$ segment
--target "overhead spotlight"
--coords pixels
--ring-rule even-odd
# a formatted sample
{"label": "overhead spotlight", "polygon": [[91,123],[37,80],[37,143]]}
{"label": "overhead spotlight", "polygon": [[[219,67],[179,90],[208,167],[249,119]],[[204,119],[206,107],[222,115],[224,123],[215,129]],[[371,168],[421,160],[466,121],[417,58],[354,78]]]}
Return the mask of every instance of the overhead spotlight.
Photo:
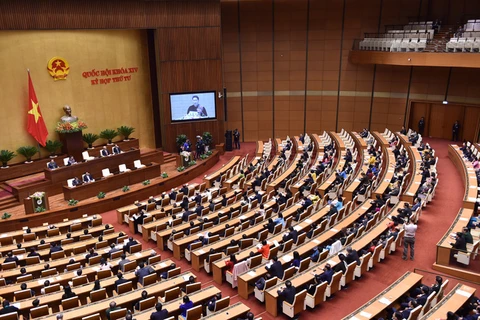
{"label": "overhead spotlight", "polygon": [[446,105],[447,103],[448,105],[448,101],[446,100],[445,99],[442,103]]}

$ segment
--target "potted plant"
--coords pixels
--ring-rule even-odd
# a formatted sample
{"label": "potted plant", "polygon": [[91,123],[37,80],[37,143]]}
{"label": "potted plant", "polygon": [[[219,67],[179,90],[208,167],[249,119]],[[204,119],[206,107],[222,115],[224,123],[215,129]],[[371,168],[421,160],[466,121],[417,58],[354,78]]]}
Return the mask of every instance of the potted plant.
{"label": "potted plant", "polygon": [[4,212],[4,213],[1,217],[1,219],[7,219],[11,217],[11,214],[7,213],[9,212]]}
{"label": "potted plant", "polygon": [[204,132],[202,136],[202,139],[205,145],[205,151],[208,151],[210,146],[213,141],[213,137],[211,133],[209,132]]}
{"label": "potted plant", "polygon": [[145,186],[150,185],[151,181],[150,183],[150,179],[149,181],[148,179],[144,181],[141,183]]}
{"label": "potted plant", "polygon": [[46,142],[45,148],[50,154],[50,158],[55,158],[58,156],[54,153],[59,149],[64,145],[59,141],[57,140],[49,140],[47,141]]}
{"label": "potted plant", "polygon": [[18,154],[19,154],[23,155],[26,159],[25,163],[32,163],[32,157],[38,152],[38,148],[34,146],[22,146],[17,150]]}
{"label": "potted plant", "polygon": [[1,169],[8,168],[8,167],[7,163],[15,157],[17,155],[13,152],[8,150],[0,150],[0,161],[2,164]]}
{"label": "potted plant", "polygon": [[100,132],[100,138],[105,139],[107,140],[109,145],[113,144],[112,143],[112,141],[117,135],[118,137],[118,132],[114,129],[106,129]]}
{"label": "potted plant", "polygon": [[123,192],[128,192],[130,190],[129,186],[124,186],[122,189]]}
{"label": "potted plant", "polygon": [[97,198],[100,199],[101,199],[105,198],[106,194],[105,192],[100,192],[97,194]]}
{"label": "potted plant", "polygon": [[85,135],[84,133],[82,137],[84,142],[87,143],[88,147],[88,149],[93,149],[93,144],[97,139],[98,141],[99,137],[97,134],[91,133],[86,133]]}
{"label": "potted plant", "polygon": [[118,128],[117,129],[117,130],[120,135],[124,137],[124,141],[129,141],[129,136],[136,130],[132,127],[126,126],[122,126]]}
{"label": "potted plant", "polygon": [[69,206],[73,206],[77,205],[79,201],[74,199],[70,199],[68,202],[68,204]]}
{"label": "potted plant", "polygon": [[179,134],[178,136],[177,134],[176,140],[176,144],[179,150],[180,150],[182,146],[186,141],[188,139],[186,135],[184,134]]}
{"label": "potted plant", "polygon": [[164,172],[161,174],[162,178],[167,178],[168,176],[169,175],[165,172]]}

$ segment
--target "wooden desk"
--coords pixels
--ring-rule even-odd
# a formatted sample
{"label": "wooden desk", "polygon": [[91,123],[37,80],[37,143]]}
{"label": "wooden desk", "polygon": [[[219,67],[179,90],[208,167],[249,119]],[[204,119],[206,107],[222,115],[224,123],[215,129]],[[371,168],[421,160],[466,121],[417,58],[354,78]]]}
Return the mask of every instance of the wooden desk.
{"label": "wooden desk", "polygon": [[[87,249],[94,247],[98,240],[97,238],[92,238],[90,239],[62,246],[67,257],[50,261],[49,260],[50,268],[55,268],[59,271],[63,271],[67,264],[69,263],[70,259],[74,258],[76,262],[81,262],[84,266],[86,259],[85,257],[86,253],[79,254],[75,256],[70,255],[74,248],[78,247],[80,245],[85,245]],[[35,279],[36,275],[40,274],[43,269],[44,271],[44,263],[32,264],[34,265],[25,266],[26,272],[28,274],[32,274]],[[20,275],[20,268],[16,268],[2,271],[1,273],[1,277],[6,278],[14,278]],[[108,241],[109,245],[114,242],[119,237],[119,233],[113,233],[107,235],[103,237],[104,241]],[[42,259],[50,255],[50,249],[36,251],[38,252]],[[102,251],[100,248],[99,255]],[[109,250],[109,248],[104,248]]]}
{"label": "wooden desk", "polygon": [[160,176],[161,171],[160,164],[156,163],[150,164],[152,165],[122,173],[115,174],[106,178],[102,178],[90,183],[85,183],[81,185],[74,187],[63,186],[64,199],[67,200],[74,199],[79,200],[83,200],[91,197],[95,197],[99,192],[107,192],[127,186],[142,182]]}
{"label": "wooden desk", "polygon": [[440,240],[437,245],[436,263],[445,266],[449,266],[450,258],[450,254],[452,247],[450,243],[454,243],[455,241],[450,235],[457,232],[461,232],[462,230],[468,223],[473,214],[473,209],[461,208],[458,213],[452,224],[445,234]]}
{"label": "wooden desk", "polygon": [[283,149],[283,147],[282,140],[280,138],[276,138],[275,140],[276,146],[276,153],[277,155],[280,154]]}
{"label": "wooden desk", "polygon": [[227,308],[215,313],[211,314],[211,315],[206,317],[202,317],[202,319],[219,320],[227,320],[236,319],[244,315],[250,311],[250,308],[240,302],[235,303],[237,304],[232,305]]}
{"label": "wooden desk", "polygon": [[360,154],[363,150],[367,149],[367,144],[365,140],[356,132],[354,132],[352,131],[350,135],[352,136],[356,146],[359,151]]}
{"label": "wooden desk", "polygon": [[431,310],[422,317],[423,320],[429,320],[446,319],[446,316],[449,311],[455,312],[459,310],[475,293],[476,289],[459,283],[450,291],[448,295],[445,295],[443,299],[436,304]]}
{"label": "wooden desk", "polygon": [[335,142],[335,144],[339,147],[336,149],[342,151],[345,150],[345,145],[339,133],[332,131],[330,132],[328,132],[331,137]]}
{"label": "wooden desk", "polygon": [[417,148],[415,147],[404,144],[404,146],[407,150],[410,159],[411,159],[410,163],[410,167],[409,172],[410,170],[411,175],[409,179],[410,180],[404,192],[401,196],[401,200],[411,203],[414,203],[414,197],[418,190],[421,185],[422,176],[422,172],[420,168],[422,162],[422,158]]}
{"label": "wooden desk", "polygon": [[[86,228],[90,223],[94,226],[102,224],[102,216],[100,215],[96,216],[94,220],[92,215],[90,216],[86,216],[79,219],[73,220],[65,219],[67,220],[59,223],[55,223],[55,226],[60,229],[60,233],[65,233],[69,231],[71,225],[76,224],[81,224],[82,228]],[[23,236],[25,233],[25,231],[21,229],[4,233],[0,235],[0,243],[5,244],[5,242],[1,239],[10,238],[14,239],[18,243],[23,242]],[[47,231],[49,228],[48,222],[45,223],[48,225],[36,227],[31,228],[31,232],[36,234],[37,238],[42,238],[46,237]]]}
{"label": "wooden desk", "polygon": [[465,185],[465,194],[463,200],[463,207],[466,208],[473,209],[477,200],[478,194],[478,182],[476,176],[475,171],[471,163],[463,159],[462,152],[457,145],[449,145],[448,150],[448,154],[450,159],[458,169]]}
{"label": "wooden desk", "polygon": [[[189,299],[193,302],[195,306],[202,305],[207,302],[218,293],[221,293],[220,289],[219,289],[214,286],[209,286],[193,293],[189,294]],[[168,317],[178,316],[180,313],[179,305],[183,302],[183,297],[180,298],[164,303],[162,309],[168,311]],[[134,319],[138,320],[150,320],[150,315],[157,310],[154,308],[149,308],[142,312],[136,311]]]}
{"label": "wooden desk", "polygon": [[[21,313],[27,314],[32,307],[32,302],[37,298],[41,299],[42,304],[48,304],[49,306],[56,305],[60,305],[64,291],[58,291],[54,293],[33,297],[16,302]],[[93,286],[93,281],[84,285],[72,287],[72,291],[81,299],[85,299],[89,296]],[[173,261],[168,259],[163,261],[150,265],[155,271],[159,278],[161,273],[167,271]],[[101,287],[106,289],[108,293],[114,291],[115,286],[115,282],[119,278],[115,275],[101,280]],[[123,273],[123,278],[137,284],[137,277],[134,271]],[[63,278],[64,274],[59,276],[53,278]],[[73,274],[73,271],[67,273]],[[58,283],[58,279],[57,281],[54,283]]]}
{"label": "wooden desk", "polygon": [[302,153],[304,149],[304,145],[302,141],[301,143],[299,136],[294,136],[294,139],[296,143],[297,147],[297,152],[301,151]]}
{"label": "wooden desk", "polygon": [[[211,248],[215,249],[217,252],[228,247],[231,240],[241,240],[244,233],[248,238],[257,238],[254,236],[263,229],[263,225],[265,221],[261,221],[259,224],[252,226],[241,232],[235,233],[231,236],[201,248],[192,252],[191,257],[192,268],[198,272],[203,266],[204,261]],[[293,215],[293,212],[300,206],[294,205],[284,211],[284,219],[288,218],[288,216]],[[265,210],[269,209],[274,204],[274,200],[270,200],[265,206]],[[249,217],[253,216],[255,210],[252,210],[248,213],[243,216]],[[220,230],[225,230],[225,224],[220,225]],[[230,220],[234,222],[234,220]]]}
{"label": "wooden desk", "polygon": [[[59,283],[65,285],[75,277],[72,271],[65,273],[61,273],[55,277],[51,276],[43,278],[37,278],[33,280],[26,282],[28,288],[33,289],[38,292],[43,286],[43,281],[39,280],[50,280],[51,284]],[[18,283],[9,285],[0,287],[0,295],[5,298],[13,302],[14,292],[21,290],[21,283]],[[147,260],[151,255],[152,250],[148,249],[134,254],[127,254],[127,258],[131,261],[137,261]],[[92,266],[87,266],[82,269],[82,275],[86,275],[90,279],[95,279],[98,268],[98,265],[94,265]],[[118,262],[120,261],[120,258],[109,261],[114,268],[118,266]]]}
{"label": "wooden desk", "polygon": [[76,159],[79,163],[69,166],[63,166],[53,170],[45,168],[44,170],[45,178],[49,180],[53,183],[64,183],[68,180],[76,176],[80,178],[87,171],[93,175],[91,176],[101,176],[102,170],[108,168],[112,172],[117,172],[119,164],[125,164],[128,166],[133,166],[133,162],[140,159],[140,152],[139,148],[134,150],[129,150],[121,154],[104,157],[85,162],[80,162],[80,159]]}
{"label": "wooden desk", "polygon": [[[338,258],[338,254],[335,255],[330,256],[326,259],[314,265],[302,273],[297,275],[290,279],[293,285],[298,288],[314,282],[314,276],[310,273],[322,270],[328,262],[333,267],[340,261]],[[352,248],[358,251],[371,243],[371,241],[378,237],[388,229],[385,217],[384,218],[377,223],[375,227],[358,239],[354,241],[351,245]],[[278,295],[277,290],[284,283],[280,282],[265,293],[265,297],[266,311],[272,315],[277,317],[277,303]],[[394,212],[399,207],[403,207],[403,202],[400,202],[392,208],[390,212]],[[338,225],[334,228],[340,228]],[[239,279],[239,285],[240,283],[240,277]],[[322,237],[323,235],[318,236]],[[239,294],[240,296],[240,289]]]}
{"label": "wooden desk", "polygon": [[[103,314],[108,307],[110,302],[116,302],[116,306],[123,307],[132,303],[138,300],[140,291],[132,291],[120,295],[111,297],[94,303],[87,304],[77,308],[67,310],[63,312],[64,319],[73,320],[77,320],[89,315],[97,313]],[[193,273],[189,272],[181,274],[177,277],[173,278],[144,287],[150,295],[158,296],[163,295],[165,291],[175,287],[184,287],[188,281],[189,276],[197,277]],[[56,315],[51,315],[40,319],[47,320],[56,320]]]}
{"label": "wooden desk", "polygon": [[267,185],[267,194],[271,191],[278,187],[291,173],[295,170],[297,162],[299,161],[302,155],[298,154],[295,158],[290,164],[288,168],[279,176],[277,178]]}
{"label": "wooden desk", "polygon": [[335,180],[336,178],[336,174],[337,169],[340,170],[344,167],[345,163],[345,159],[344,158],[346,154],[346,150],[342,150],[339,155],[336,163],[332,169],[332,173],[322,184],[321,183],[317,189],[323,197],[324,196],[325,196],[326,191],[332,184]]}
{"label": "wooden desk", "polygon": [[[375,198],[376,194],[382,196],[385,191],[389,185],[391,180],[394,175],[395,163],[396,165],[395,157],[392,150],[387,146],[382,145],[382,155],[385,156],[383,160],[386,163],[383,167],[385,172],[383,173],[383,177],[376,177],[381,181],[376,188],[372,194],[372,198]],[[375,135],[379,133],[374,132]]]}
{"label": "wooden desk", "polygon": [[369,156],[367,149],[363,149],[358,151],[362,154],[360,154],[360,162],[356,165],[361,167],[356,172],[355,178],[348,186],[345,190],[344,192],[344,196],[347,202],[352,200],[353,198],[353,194],[357,189],[360,185],[360,179],[358,178],[361,173],[366,173],[368,169],[369,165],[368,164],[365,160],[367,156]]}
{"label": "wooden desk", "polygon": [[383,314],[386,308],[392,306],[394,302],[401,298],[404,294],[408,294],[409,290],[421,284],[422,275],[408,271],[383,291],[364,305],[347,316],[343,318],[344,320],[353,319],[371,319],[379,317]]}
{"label": "wooden desk", "polygon": [[[35,248],[39,245],[42,240],[44,240],[46,244],[50,244],[54,242],[59,243],[66,238],[66,234],[61,234],[57,236],[49,237],[43,239],[39,239],[22,243],[22,248],[26,250],[27,253],[22,255],[22,259],[17,255],[20,260],[25,259],[29,252],[30,248]],[[96,225],[98,226],[88,228],[89,233],[94,237],[98,237],[105,229],[105,225]],[[18,249],[16,244],[11,244],[4,246],[0,246],[0,252],[4,258],[8,252]],[[78,239],[81,235],[85,235],[83,229],[71,233],[71,239]]]}
{"label": "wooden desk", "polygon": [[315,147],[318,151],[317,153],[319,157],[320,153],[324,151],[324,147],[325,143],[321,141],[321,138],[317,135],[319,134],[311,134],[312,138],[310,138],[314,141]]}
{"label": "wooden desk", "polygon": [[257,141],[256,152],[256,157],[262,157],[264,152],[264,142],[262,141]]}
{"label": "wooden desk", "polygon": [[123,192],[108,193],[105,198],[101,199],[93,198],[82,201],[74,207],[68,206],[66,203],[57,205],[46,212],[29,214],[28,216],[24,214],[20,214],[13,216],[9,219],[0,221],[0,225],[3,230],[20,230],[23,226],[27,225],[31,227],[41,226],[46,220],[51,224],[61,222],[66,218],[71,219],[76,219],[82,217],[85,213],[90,215],[107,211],[114,210],[120,207],[132,204],[136,200],[141,199],[145,199],[152,195],[159,194],[172,188],[191,181],[193,177],[202,175],[219,161],[219,152],[213,149],[213,154],[206,159],[197,161],[197,164],[188,168],[184,171],[174,173],[166,178],[158,177],[151,180],[151,184],[146,186],[141,184],[137,184],[131,187],[131,191],[125,193]]}
{"label": "wooden desk", "polygon": [[380,145],[384,147],[389,147],[389,143],[383,135],[383,134],[380,133],[376,131],[375,130],[372,134]]}
{"label": "wooden desk", "polygon": [[224,174],[231,169],[238,163],[241,158],[240,156],[235,156],[231,158],[229,162],[223,165],[220,169],[204,178],[204,180],[207,184],[207,188],[209,188],[213,186],[213,182],[222,174],[223,175]]}

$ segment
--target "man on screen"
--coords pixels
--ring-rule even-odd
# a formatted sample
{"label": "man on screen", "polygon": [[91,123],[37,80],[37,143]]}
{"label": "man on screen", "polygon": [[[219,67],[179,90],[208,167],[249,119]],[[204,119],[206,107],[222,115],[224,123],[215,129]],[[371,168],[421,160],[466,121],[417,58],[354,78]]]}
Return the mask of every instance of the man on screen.
{"label": "man on screen", "polygon": [[195,96],[192,97],[193,106],[192,104],[188,109],[187,112],[188,115],[191,112],[197,112],[199,116],[203,117],[207,117],[208,116],[205,107],[199,105],[199,97],[195,95]]}

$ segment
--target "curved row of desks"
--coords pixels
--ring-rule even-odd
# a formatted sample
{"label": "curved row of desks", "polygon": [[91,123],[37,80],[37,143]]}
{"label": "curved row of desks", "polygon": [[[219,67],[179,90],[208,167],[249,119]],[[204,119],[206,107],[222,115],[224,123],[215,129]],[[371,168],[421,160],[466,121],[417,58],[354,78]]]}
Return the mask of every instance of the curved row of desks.
{"label": "curved row of desks", "polygon": [[448,154],[450,159],[454,164],[459,171],[463,181],[465,185],[465,194],[463,200],[463,207],[466,208],[473,209],[477,200],[478,192],[478,183],[475,171],[471,163],[463,159],[462,152],[457,145],[448,145]]}

